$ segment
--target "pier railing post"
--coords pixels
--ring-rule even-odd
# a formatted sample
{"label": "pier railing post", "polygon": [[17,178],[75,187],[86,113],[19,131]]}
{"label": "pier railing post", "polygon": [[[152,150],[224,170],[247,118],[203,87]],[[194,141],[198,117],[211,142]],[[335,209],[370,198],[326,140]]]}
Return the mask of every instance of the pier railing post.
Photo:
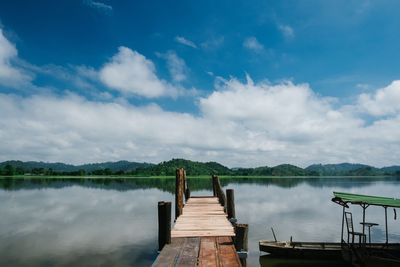
{"label": "pier railing post", "polygon": [[218,176],[214,175],[212,176],[212,180],[213,190],[214,196],[218,197],[219,202],[226,210],[226,197],[223,190],[222,189]]}
{"label": "pier railing post", "polygon": [[165,244],[170,244],[171,242],[171,202],[167,202],[161,201],[162,202],[158,202],[158,226],[159,228],[158,235],[159,251],[161,251]]}
{"label": "pier railing post", "polygon": [[230,220],[235,218],[235,209],[234,194],[234,190],[232,189],[228,189],[226,190],[227,202],[227,209],[228,219]]}
{"label": "pier railing post", "polygon": [[181,168],[176,170],[176,181],[175,200],[175,219],[177,219],[182,213],[183,209],[183,205],[184,185],[184,180],[185,172],[183,168]]}
{"label": "pier railing post", "polygon": [[236,224],[235,227],[235,236],[234,241],[235,247],[237,251],[248,251],[248,224]]}
{"label": "pier railing post", "polygon": [[189,189],[186,175],[186,171],[184,169],[184,189],[183,187],[184,191],[185,201],[186,203],[190,197],[190,189]]}
{"label": "pier railing post", "polygon": [[190,197],[191,193],[189,188],[187,187],[185,191],[185,197],[186,203]]}
{"label": "pier railing post", "polygon": [[218,177],[216,175],[212,175],[212,182],[213,196],[216,197],[217,197],[217,181]]}

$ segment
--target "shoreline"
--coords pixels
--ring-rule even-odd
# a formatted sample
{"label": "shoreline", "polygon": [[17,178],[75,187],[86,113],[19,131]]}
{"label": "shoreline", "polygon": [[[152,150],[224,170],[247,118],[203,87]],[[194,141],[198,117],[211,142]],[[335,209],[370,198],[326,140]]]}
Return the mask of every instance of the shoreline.
{"label": "shoreline", "polygon": [[[140,176],[118,175],[111,175],[77,176],[64,176],[28,175],[15,175],[13,176],[0,176],[0,179],[19,179],[17,180],[31,179],[88,179],[86,180],[93,179],[175,179],[175,176]],[[318,178],[327,179],[331,179],[338,178],[342,179],[351,178],[375,178],[379,179],[392,178],[400,178],[400,176],[381,175],[373,176],[344,176],[340,175],[334,176],[236,176],[222,175],[218,177],[221,179],[320,179]],[[201,175],[197,176],[187,176],[188,179],[207,179],[211,178],[211,175]]]}

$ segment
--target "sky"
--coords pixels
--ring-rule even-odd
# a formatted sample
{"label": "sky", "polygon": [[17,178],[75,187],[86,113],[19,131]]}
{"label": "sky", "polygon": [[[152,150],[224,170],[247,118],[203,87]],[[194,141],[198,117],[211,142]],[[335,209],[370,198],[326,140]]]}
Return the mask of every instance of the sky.
{"label": "sky", "polygon": [[316,163],[361,163],[380,167],[400,164],[400,17],[398,13],[400,2],[387,0],[267,1],[262,0],[236,1],[150,1],[84,0],[36,1],[6,0],[0,2],[0,161],[11,160],[62,162],[75,164],[123,160],[156,163],[174,158],[183,158],[199,161],[216,161],[230,167],[272,166],[288,163],[303,167]]}

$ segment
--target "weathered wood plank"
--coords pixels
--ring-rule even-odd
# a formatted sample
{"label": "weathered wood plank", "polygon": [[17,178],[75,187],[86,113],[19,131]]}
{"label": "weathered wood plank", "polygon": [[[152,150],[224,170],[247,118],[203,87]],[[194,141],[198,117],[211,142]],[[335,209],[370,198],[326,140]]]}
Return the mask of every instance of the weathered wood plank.
{"label": "weathered wood plank", "polygon": [[196,199],[190,198],[187,203],[212,203],[210,204],[215,203],[219,203],[217,198],[208,198]]}
{"label": "weathered wood plank", "polygon": [[228,223],[222,221],[218,222],[208,221],[199,222],[195,221],[187,221],[183,222],[179,222],[175,224],[175,227],[189,225],[197,225],[201,227],[202,226],[210,226],[221,227],[225,227],[231,229],[233,229],[233,226]]}
{"label": "weathered wood plank", "polygon": [[239,257],[238,256],[234,247],[233,242],[231,237],[217,237],[217,242],[218,252],[219,266],[224,267],[237,267],[241,266]]}
{"label": "weathered wood plank", "polygon": [[217,197],[211,196],[192,196],[191,199],[195,199],[193,200],[200,199],[217,199]]}
{"label": "weathered wood plank", "polygon": [[185,238],[185,242],[181,251],[180,256],[177,262],[176,266],[179,267],[196,267],[197,265],[199,252],[200,244],[200,238],[198,237],[195,237],[191,238]]}
{"label": "weathered wood plank", "polygon": [[201,210],[205,209],[210,210],[222,210],[223,212],[223,207],[219,205],[210,205],[212,204],[204,205],[198,205],[188,204],[182,209],[185,210]]}
{"label": "weathered wood plank", "polygon": [[171,240],[171,244],[169,244],[165,245],[161,252],[154,263],[153,263],[152,267],[169,267],[174,266],[175,262],[178,260],[182,247],[184,243],[184,238],[174,238]]}
{"label": "weathered wood plank", "polygon": [[201,238],[200,243],[200,249],[199,253],[198,266],[201,267],[218,267],[217,250],[215,237],[208,237],[204,238]]}
{"label": "weathered wood plank", "polygon": [[196,236],[200,237],[219,236],[235,236],[234,229],[227,219],[227,215],[216,197],[210,198],[190,198],[182,210],[182,214],[177,219],[174,227],[171,233],[171,237],[192,237]]}
{"label": "weathered wood plank", "polygon": [[171,232],[171,236],[172,238],[183,237],[203,237],[222,236],[234,236],[234,232],[233,231],[213,230],[195,230],[187,231],[183,230],[179,230],[177,231],[173,231]]}

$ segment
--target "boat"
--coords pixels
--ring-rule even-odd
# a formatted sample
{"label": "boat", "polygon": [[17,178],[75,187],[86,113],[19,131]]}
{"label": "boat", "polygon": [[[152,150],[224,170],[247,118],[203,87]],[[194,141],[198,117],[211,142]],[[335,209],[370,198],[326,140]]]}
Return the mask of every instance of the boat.
{"label": "boat", "polygon": [[269,253],[274,256],[288,258],[316,259],[325,259],[338,260],[342,259],[342,249],[340,243],[318,242],[295,242],[287,241],[287,242],[268,240],[259,240],[259,249],[260,251]]}
{"label": "boat", "polygon": [[[350,252],[351,250],[349,245],[345,250],[344,245],[338,242],[297,242],[283,241],[263,240],[259,240],[259,250],[280,257],[290,258],[321,259],[340,259],[346,256],[344,255],[346,251]],[[382,258],[385,254],[388,261],[393,261],[398,253],[400,252],[400,243],[391,243],[387,244],[379,243],[371,243],[364,248],[364,252],[368,252],[370,255],[374,255],[378,258]],[[394,256],[389,258],[390,255]],[[362,251],[360,248],[358,251]]]}
{"label": "boat", "polygon": [[[374,263],[372,266],[378,265],[385,266],[400,266],[400,243],[393,243],[389,242],[388,226],[387,221],[387,208],[394,208],[394,218],[396,221],[397,217],[395,208],[400,208],[400,199],[378,196],[365,195],[339,192],[333,192],[334,197],[332,199],[333,202],[342,206],[342,223],[341,238],[343,259],[355,266],[368,266]],[[385,235],[386,239],[384,243],[370,243],[370,228],[373,226],[378,224],[365,221],[365,217],[366,209],[370,206],[379,206],[384,208],[385,220]],[[362,228],[362,232],[354,232],[353,225],[352,216],[350,212],[346,212],[346,209],[349,208],[349,204],[358,205],[362,208],[363,215]],[[347,241],[344,237],[344,229],[345,223],[347,228]],[[367,242],[367,236],[366,227],[368,227],[368,232],[369,242]],[[355,242],[355,236],[359,237],[359,242]]]}
{"label": "boat", "polygon": [[[342,219],[341,242],[303,242],[283,241],[277,241],[273,229],[272,230],[275,240],[259,240],[259,247],[260,251],[269,253],[273,256],[288,258],[321,259],[326,259],[334,260],[343,259],[354,266],[400,266],[400,243],[393,243],[389,242],[387,222],[387,208],[394,208],[395,220],[397,216],[395,208],[400,208],[400,199],[338,192],[333,192],[334,196],[331,201],[343,206]],[[384,208],[385,212],[386,243],[371,243],[370,232],[370,228],[379,224],[364,221],[366,209],[370,206],[380,206]],[[352,216],[353,215],[345,210],[349,208],[349,204],[360,205],[363,210],[362,232],[358,232],[354,231]],[[345,238],[345,224],[347,229],[347,238]],[[369,237],[369,242],[367,242],[367,236]],[[366,227],[368,228],[368,236],[367,234]]]}

